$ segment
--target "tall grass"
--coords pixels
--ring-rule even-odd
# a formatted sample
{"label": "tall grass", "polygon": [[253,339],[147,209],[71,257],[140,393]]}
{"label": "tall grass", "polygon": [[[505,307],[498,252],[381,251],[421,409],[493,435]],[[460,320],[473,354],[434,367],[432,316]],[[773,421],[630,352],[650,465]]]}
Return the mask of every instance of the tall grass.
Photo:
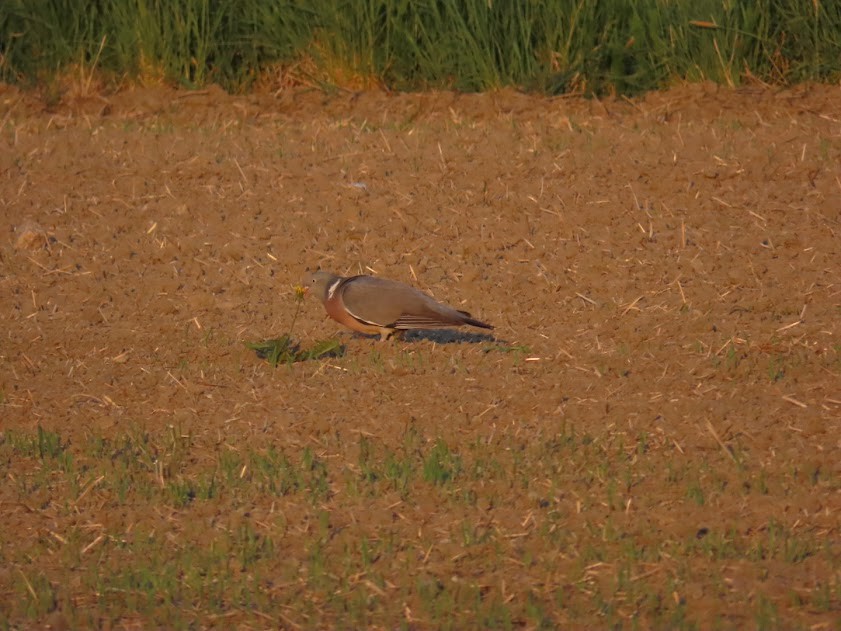
{"label": "tall grass", "polygon": [[40,81],[78,66],[120,80],[160,81],[198,87],[213,81],[234,92],[248,89],[254,81],[280,67],[297,68],[298,79],[350,87],[380,84],[396,89],[450,88],[473,91],[509,86],[553,94],[569,91],[635,93],[679,82],[708,79],[734,86],[749,76],[778,85],[806,80],[837,80],[841,66],[841,3],[816,0],[699,0],[693,3],[670,0],[532,0],[521,2],[491,0],[151,0],[4,0],[0,5],[0,80],[18,82]]}

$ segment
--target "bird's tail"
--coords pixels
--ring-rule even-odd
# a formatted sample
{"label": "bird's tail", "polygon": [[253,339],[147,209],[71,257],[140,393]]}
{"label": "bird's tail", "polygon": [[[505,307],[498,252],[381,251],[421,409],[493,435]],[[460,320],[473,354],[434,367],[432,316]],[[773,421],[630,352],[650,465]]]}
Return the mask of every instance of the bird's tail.
{"label": "bird's tail", "polygon": [[493,325],[480,321],[472,317],[470,313],[463,311],[458,311],[463,317],[463,323],[469,325],[480,328],[489,329],[494,329]]}

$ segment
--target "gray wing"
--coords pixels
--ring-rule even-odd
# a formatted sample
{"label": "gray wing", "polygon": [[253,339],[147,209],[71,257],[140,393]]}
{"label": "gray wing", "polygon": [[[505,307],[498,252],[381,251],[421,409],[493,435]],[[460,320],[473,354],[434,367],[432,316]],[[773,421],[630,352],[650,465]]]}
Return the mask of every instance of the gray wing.
{"label": "gray wing", "polygon": [[359,320],[380,326],[401,329],[446,327],[463,324],[469,315],[438,302],[426,294],[406,284],[396,281],[367,276],[356,276],[346,280],[342,288],[342,300],[349,313]]}

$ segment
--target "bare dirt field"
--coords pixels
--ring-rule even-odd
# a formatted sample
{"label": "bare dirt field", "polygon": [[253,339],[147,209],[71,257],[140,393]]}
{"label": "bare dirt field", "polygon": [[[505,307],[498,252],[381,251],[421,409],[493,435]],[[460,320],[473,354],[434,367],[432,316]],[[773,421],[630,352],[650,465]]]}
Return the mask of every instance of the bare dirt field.
{"label": "bare dirt field", "polygon": [[[634,100],[545,99],[508,92],[487,95],[288,92],[243,96],[146,88],[49,104],[9,86],[0,87],[0,500],[0,625],[4,628],[480,628],[838,629],[841,614],[841,88],[820,85],[781,90],[694,85]],[[343,274],[372,273],[410,283],[496,327],[492,332],[417,333],[386,344],[342,330],[311,297],[298,304],[292,288],[317,266]],[[290,331],[303,347],[335,337],[345,355],[271,367],[244,344],[285,335]]]}

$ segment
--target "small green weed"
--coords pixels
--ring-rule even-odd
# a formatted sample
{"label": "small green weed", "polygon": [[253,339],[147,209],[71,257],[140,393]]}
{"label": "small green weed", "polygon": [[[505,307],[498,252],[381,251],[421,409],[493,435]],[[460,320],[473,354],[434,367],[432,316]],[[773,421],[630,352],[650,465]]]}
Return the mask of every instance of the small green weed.
{"label": "small green weed", "polygon": [[423,469],[423,474],[424,480],[435,485],[444,485],[453,481],[461,472],[462,466],[461,459],[457,454],[453,454],[443,440],[438,439],[424,462]]}
{"label": "small green weed", "polygon": [[279,338],[266,340],[261,342],[245,342],[246,347],[254,351],[262,359],[266,359],[272,367],[277,367],[280,363],[286,364],[329,357],[340,357],[344,355],[345,347],[336,340],[331,339],[318,341],[310,349],[302,349],[293,339],[291,334],[300,311],[307,289],[301,286],[294,286],[293,294],[296,305],[295,311],[287,333]]}
{"label": "small green weed", "polygon": [[279,338],[257,342],[246,342],[246,346],[255,352],[259,358],[266,360],[272,367],[276,367],[280,364],[290,364],[298,362],[334,357],[343,357],[346,347],[336,340],[330,339],[317,341],[313,346],[307,349],[302,349],[287,334]]}
{"label": "small green weed", "polygon": [[768,367],[768,376],[771,382],[775,382],[780,381],[785,375],[784,359],[779,356],[774,356],[769,360]]}

